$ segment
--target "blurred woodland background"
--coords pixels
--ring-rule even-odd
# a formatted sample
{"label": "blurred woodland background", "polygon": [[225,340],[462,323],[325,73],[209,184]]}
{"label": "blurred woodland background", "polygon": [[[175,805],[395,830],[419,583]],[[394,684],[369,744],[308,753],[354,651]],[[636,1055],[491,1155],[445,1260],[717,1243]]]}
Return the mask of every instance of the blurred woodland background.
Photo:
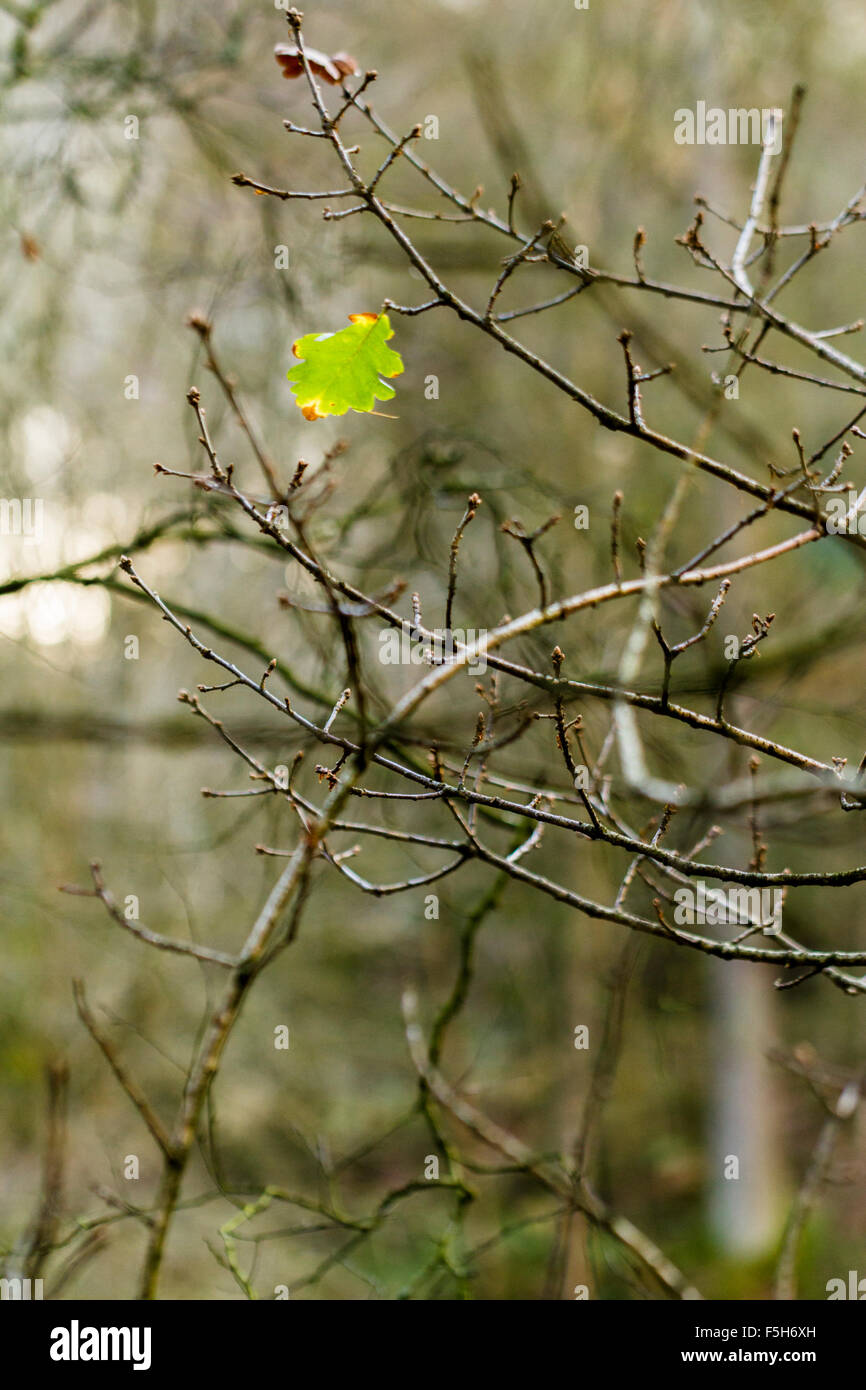
{"label": "blurred woodland background", "polygon": [[[198,310],[282,476],[346,440],[309,534],[319,556],[370,593],[405,578],[433,619],[445,600],[451,539],[472,492],[484,499],[461,544],[456,622],[487,629],[537,603],[534,570],[502,523],[517,517],[528,531],[559,514],[539,545],[552,598],[610,580],[610,498],[621,489],[624,567],[636,573],[635,539],[650,536],[684,466],[606,429],[518,362],[444,311],[391,319],[406,367],[387,417],[304,421],[285,381],[295,337],[342,327],[348,314],[423,301],[426,288],[371,217],[323,221],[320,203],[260,197],[230,182],[238,171],[281,189],[341,187],[325,141],[290,137],[282,122],[312,123],[305,83],[285,81],[272,55],[287,26],[271,0],[219,0],[193,9],[163,0],[0,2],[0,344],[0,493],[45,500],[42,538],[0,537],[0,696],[3,967],[0,990],[0,1250],[21,1249],[44,1187],[48,1066],[69,1066],[65,1174],[47,1295],[134,1298],[144,1233],[122,1205],[152,1203],[158,1171],[148,1133],[77,1017],[70,982],[80,976],[104,1028],[159,1112],[171,1109],[215,984],[208,967],[150,949],[117,928],[98,903],[59,894],[59,885],[87,884],[94,859],[120,904],[134,896],[150,928],[231,950],[246,931],[281,867],[253,846],[286,846],[289,823],[280,798],[204,799],[200,790],[250,786],[232,751],[176,701],[177,690],[220,679],[130,586],[113,561],[151,526],[159,533],[133,551],[137,571],[208,640],[257,676],[274,654],[309,693],[297,706],[323,719],[347,682],[330,620],[277,605],[280,590],[308,602],[316,592],[225,503],[152,469],[203,470],[188,388],[198,386],[221,457],[260,492],[246,442],[185,320]],[[297,1298],[570,1298],[576,1284],[602,1299],[659,1297],[613,1240],[578,1220],[565,1232],[553,1199],[516,1172],[465,1175],[484,1194],[466,1211],[457,1255],[448,1194],[409,1194],[365,1241],[328,1263],[346,1236],[316,1216],[316,1202],[360,1216],[423,1174],[431,1137],[410,1113],[418,1090],[399,1005],[407,984],[417,988],[425,1027],[452,990],[468,921],[482,912],[466,1001],[449,1030],[442,1065],[456,1085],[540,1154],[570,1148],[592,1095],[594,1050],[607,1037],[617,1065],[596,1079],[592,1156],[595,1189],[657,1242],[707,1298],[769,1297],[785,1222],[827,1118],[814,1079],[841,1086],[865,1067],[863,1003],[818,978],[779,992],[773,967],[722,962],[588,918],[474,863],[432,888],[376,899],[321,864],[299,938],[258,982],[227,1047],[166,1255],[162,1298],[242,1298],[217,1229],[270,1183],[308,1198],[308,1212],[276,1203],[238,1233],[238,1258],[260,1297],[285,1284]],[[863,183],[865,25],[857,0],[634,0],[618,4],[504,0],[329,0],[305,6],[306,41],[378,71],[372,104],[400,133],[435,116],[417,152],[467,195],[505,215],[512,172],[520,171],[528,225],[562,214],[593,265],[631,275],[635,229],[646,228],[643,262],[654,278],[723,293],[675,241],[693,220],[695,193],[742,221],[758,163],[755,146],[675,144],[674,110],[697,105],[789,109],[795,84],[807,87],[780,214],[786,224],[831,220]],[[698,446],[756,477],[766,457],[791,468],[793,427],[814,450],[853,417],[860,398],[752,369],[731,401],[714,390],[719,310],[605,286],[521,327],[523,339],[599,399],[625,409],[621,329],[648,370],[676,360],[678,370],[645,388],[646,414],[668,434]],[[863,563],[856,547],[826,542],[738,579],[726,605],[723,632],[748,632],[752,612],[776,614],[772,636],[737,681],[738,721],[825,760],[864,754]],[[865,1266],[864,1119],[846,1126],[802,1237],[797,1296],[824,1298],[827,1280]],[[838,869],[862,860],[863,820],[795,777],[791,796],[761,806],[769,867]],[[853,227],[796,279],[784,309],[808,325],[846,324],[864,308],[862,228]],[[546,670],[556,641],[581,679],[614,682],[631,619],[621,604],[526,638],[520,657]],[[646,722],[644,750],[658,777],[708,789],[748,776],[748,749]],[[482,307],[510,246],[485,229],[431,222],[411,229],[449,283]],[[301,746],[309,794],[323,751],[250,696],[230,691],[208,705],[267,766],[290,763]],[[865,886],[792,891],[785,906],[787,929],[812,945],[862,948]],[[579,892],[611,901],[628,858],[546,836],[537,861]],[[695,474],[671,554],[680,563],[744,512],[740,498]],[[715,857],[744,864],[752,851],[747,813],[713,805],[679,813],[675,843],[686,848],[719,823]],[[465,677],[415,727],[452,734],[458,771],[479,704]],[[515,778],[564,778],[546,722],[502,758]],[[725,670],[720,646],[702,645],[677,668],[678,694],[700,706]],[[431,867],[421,849],[371,845],[358,872],[384,881]],[[701,627],[712,593],[672,595],[664,621],[677,641]],[[571,286],[546,265],[529,268],[509,307]],[[609,726],[608,707],[581,705],[588,746],[597,753]],[[376,667],[371,683],[395,697],[418,672]],[[658,690],[661,653],[650,643],[638,683]],[[101,563],[65,582],[57,571],[105,549]],[[410,171],[398,167],[388,194],[412,202]],[[732,1150],[743,1160],[739,1184],[719,1180]],[[729,255],[737,232],[717,221],[712,235]],[[659,807],[632,797],[634,820],[644,826]],[[863,487],[863,444],[844,475]],[[439,918],[424,917],[427,891],[439,895]],[[589,507],[589,529],[574,529],[575,506]],[[791,532],[771,517],[765,544]]]}

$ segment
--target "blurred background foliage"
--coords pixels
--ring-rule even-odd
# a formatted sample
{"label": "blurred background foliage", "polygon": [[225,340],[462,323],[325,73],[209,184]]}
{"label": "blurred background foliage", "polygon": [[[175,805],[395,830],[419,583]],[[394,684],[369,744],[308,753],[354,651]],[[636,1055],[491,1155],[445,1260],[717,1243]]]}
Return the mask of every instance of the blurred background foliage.
{"label": "blurred background foliage", "polygon": [[[308,592],[278,554],[236,540],[196,541],[237,523],[226,507],[151,468],[202,469],[186,390],[198,385],[223,459],[256,492],[255,468],[184,319],[195,308],[213,318],[216,345],[283,475],[347,439],[310,538],[335,569],[374,592],[400,576],[421,593],[428,622],[442,608],[450,538],[472,490],[485,502],[464,540],[456,622],[485,628],[537,601],[531,568],[500,522],[518,516],[528,529],[560,513],[542,548],[553,594],[607,580],[610,497],[622,488],[627,567],[668,499],[682,465],[604,430],[547,384],[444,313],[394,321],[405,364],[392,420],[354,416],[309,425],[295,409],[285,378],[294,337],[341,326],[347,314],[424,299],[424,286],[366,218],[322,223],[321,205],[259,198],[229,182],[236,170],[281,188],[334,188],[343,181],[321,142],[288,136],[281,122],[310,117],[304,84],[284,82],[271,53],[285,19],[269,0],[222,0],[192,8],[155,0],[0,3],[1,455],[3,496],[44,498],[43,539],[2,538],[0,580],[53,572],[180,512],[189,520],[139,556],[141,574],[163,594],[256,639],[331,704],[345,683],[328,621],[278,609],[277,591]],[[202,800],[199,789],[247,786],[245,770],[174,697],[213,675],[151,609],[118,592],[52,581],[0,597],[4,969],[0,973],[0,1242],[14,1247],[39,1195],[46,1063],[63,1054],[71,1067],[66,1219],[102,1211],[101,1188],[147,1204],[157,1171],[147,1136],[74,1014],[69,980],[82,975],[118,1046],[161,1112],[168,1115],[214,982],[205,968],[151,951],[119,932],[94,904],[57,894],[97,857],[118,900],[134,894],[150,927],[230,947],[238,942],[276,872],[254,844],[286,845],[292,828],[275,800]],[[696,192],[741,218],[757,164],[754,147],[676,145],[672,113],[681,106],[787,107],[795,81],[809,89],[785,191],[784,222],[831,219],[862,182],[866,35],[857,1],[639,0],[576,11],[570,0],[329,1],[306,6],[307,41],[379,71],[372,102],[396,130],[436,115],[439,135],[419,152],[463,191],[504,212],[512,170],[525,181],[518,207],[567,220],[594,265],[630,274],[633,232],[645,226],[648,274],[719,291],[674,242],[691,220]],[[407,981],[418,982],[427,1018],[452,988],[458,933],[491,881],[477,866],[439,884],[440,919],[425,921],[422,891],[377,902],[322,868],[301,939],[259,983],[231,1041],[215,1093],[214,1141],[225,1186],[257,1193],[267,1182],[321,1196],[336,1182],[350,1211],[367,1214],[388,1191],[420,1175],[430,1138],[416,1122],[380,1139],[411,1107],[416,1083],[403,1038],[398,999]],[[596,1181],[606,1199],[650,1232],[710,1297],[767,1296],[774,1246],[823,1118],[812,1095],[765,1051],[807,1044],[837,1069],[862,1067],[862,1005],[817,980],[778,996],[763,968],[736,985],[755,1006],[756,1087],[769,1120],[762,1162],[769,1219],[750,1249],[732,1248],[712,1216],[714,1098],[724,1037],[712,999],[721,965],[645,940],[634,951],[619,1071],[597,1138]],[[442,1066],[481,1104],[538,1150],[568,1148],[580,1123],[591,1056],[572,1047],[578,1023],[599,1037],[621,930],[583,919],[511,882],[483,923],[469,1002],[451,1030]],[[601,399],[625,407],[619,329],[631,327],[645,368],[676,359],[679,372],[646,388],[649,422],[688,442],[716,400],[706,451],[764,480],[767,460],[791,467],[793,426],[813,450],[855,413],[856,398],[746,371],[738,400],[718,404],[701,344],[720,342],[716,311],[606,288],[519,326],[524,340]],[[822,758],[863,754],[862,567],[853,547],[820,545],[735,582],[721,630],[745,634],[753,611],[777,612],[774,634],[738,689],[740,721]],[[472,1244],[492,1241],[472,1267],[472,1290],[485,1299],[567,1297],[574,1282],[607,1299],[648,1296],[611,1243],[576,1226],[565,1269],[551,1284],[551,1203],[517,1175],[488,1179],[467,1220]],[[299,1297],[394,1297],[428,1259],[445,1221],[446,1197],[411,1197],[374,1237]],[[861,1129],[853,1125],[803,1251],[800,1293],[814,1297],[861,1259],[866,1218]],[[861,859],[862,824],[817,795],[767,810],[768,867],[840,867]],[[783,307],[803,323],[826,327],[858,317],[863,297],[862,243],[854,228],[794,282]],[[233,1208],[220,1197],[181,1213],[170,1242],[163,1297],[240,1297],[207,1245]],[[614,678],[629,617],[621,606],[521,643],[514,653],[545,668],[557,640],[575,677]],[[483,305],[508,246],[483,229],[416,223],[417,240],[455,289]],[[746,752],[644,722],[647,754],[659,775],[709,788],[746,773]],[[813,945],[862,946],[863,889],[790,895],[788,929]],[[86,1297],[132,1297],[143,1236],[132,1221],[118,1221],[66,1291]],[[334,1235],[300,1233],[247,1246],[260,1292],[304,1278],[334,1246]],[[703,475],[693,480],[670,554],[682,563],[745,506]],[[624,862],[546,837],[537,859],[574,887],[610,900]],[[291,762],[299,737],[235,691],[216,710],[270,763]],[[422,729],[448,722],[457,760],[470,740],[478,703],[469,680],[422,712]],[[500,765],[512,775],[561,777],[544,721]],[[699,703],[722,670],[719,644],[688,655],[675,687]],[[677,641],[701,624],[709,598],[694,591],[664,600],[665,630]],[[364,641],[374,710],[405,687],[413,672],[379,667],[372,631]],[[385,879],[431,866],[428,856],[364,847],[364,872]],[[505,308],[565,287],[554,268],[540,265],[515,276]],[[751,845],[742,811],[726,818],[718,856],[745,864]],[[395,168],[388,189],[395,201],[432,203],[406,168]],[[686,847],[720,814],[682,815],[673,842]],[[610,711],[586,705],[587,744],[598,751]],[[362,168],[374,169],[383,152],[358,123]],[[419,1296],[452,1298],[455,1284],[440,1269]],[[259,1233],[304,1224],[283,1212],[260,1218]],[[202,1162],[187,1180],[187,1197],[213,1189]],[[713,222],[712,244],[729,256],[734,232]],[[790,535],[790,524],[770,517],[761,544]],[[123,1179],[124,1157],[141,1155],[140,1183]],[[650,652],[642,681],[654,689],[661,665]],[[273,1048],[277,1024],[292,1029],[288,1053]],[[807,370],[810,362],[783,345],[777,358]],[[589,530],[572,527],[576,504],[590,507]],[[278,246],[289,247],[289,270],[274,268]],[[640,824],[655,808],[631,801]]]}

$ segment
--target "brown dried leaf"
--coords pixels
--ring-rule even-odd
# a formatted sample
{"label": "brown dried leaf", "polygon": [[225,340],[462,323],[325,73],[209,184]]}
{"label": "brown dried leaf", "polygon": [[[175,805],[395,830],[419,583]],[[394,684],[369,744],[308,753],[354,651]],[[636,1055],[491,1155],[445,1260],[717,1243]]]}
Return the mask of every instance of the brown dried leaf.
{"label": "brown dried leaf", "polygon": [[[359,73],[359,67],[355,59],[346,53],[341,52],[331,56],[311,48],[304,49],[309,67],[316,76],[333,85],[339,85],[347,75]],[[275,46],[275,58],[282,70],[285,78],[292,79],[301,76],[305,70],[298,45],[283,43]]]}

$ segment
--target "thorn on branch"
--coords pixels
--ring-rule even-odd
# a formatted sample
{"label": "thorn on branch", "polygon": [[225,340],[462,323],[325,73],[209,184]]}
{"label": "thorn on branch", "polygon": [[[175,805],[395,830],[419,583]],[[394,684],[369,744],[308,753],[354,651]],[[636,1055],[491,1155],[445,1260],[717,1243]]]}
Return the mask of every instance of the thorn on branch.
{"label": "thorn on branch", "polygon": [[336,702],[323,728],[323,733],[328,733],[334,721],[351,696],[351,689],[348,688],[343,690],[340,696]]}
{"label": "thorn on branch", "polygon": [[634,236],[633,247],[633,257],[636,273],[639,281],[644,284],[645,278],[645,274],[643,266],[641,252],[646,243],[646,235],[645,230],[642,226],[637,228]]}
{"label": "thorn on branch", "polygon": [[640,391],[641,367],[633,361],[630,346],[633,334],[628,330],[623,330],[618,337],[618,341],[622,345],[627,374],[629,415],[633,429],[641,431],[645,428],[642,413],[641,395]]}
{"label": "thorn on branch", "polygon": [[522,185],[520,174],[518,172],[514,172],[511,177],[509,190],[507,218],[510,232],[515,235],[514,216],[514,208],[516,196]]}
{"label": "thorn on branch", "polygon": [[620,561],[620,531],[621,509],[624,496],[622,490],[617,490],[613,498],[611,522],[611,551],[612,565],[616,583],[621,586],[623,579],[622,569]]}
{"label": "thorn on branch", "polygon": [[558,513],[549,518],[531,533],[527,533],[520,519],[512,519],[501,524],[500,530],[518,541],[527,553],[539,586],[540,606],[545,609],[549,600],[549,594],[546,577],[535,553],[535,543],[561,519]]}
{"label": "thorn on branch", "polygon": [[445,615],[445,628],[447,632],[451,632],[452,624],[453,605],[456,591],[457,577],[457,562],[459,549],[463,534],[466,528],[474,519],[478,509],[482,504],[482,499],[478,493],[473,492],[468,499],[467,508],[456,530],[450,546],[448,588],[447,593]]}

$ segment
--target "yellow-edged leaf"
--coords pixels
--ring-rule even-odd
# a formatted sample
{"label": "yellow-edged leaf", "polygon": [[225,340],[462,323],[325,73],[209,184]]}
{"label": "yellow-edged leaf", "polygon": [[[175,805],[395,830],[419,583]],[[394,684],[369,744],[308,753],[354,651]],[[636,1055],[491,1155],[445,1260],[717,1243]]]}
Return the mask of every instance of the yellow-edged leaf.
{"label": "yellow-edged leaf", "polygon": [[292,343],[292,352],[300,361],[287,375],[298,406],[309,421],[344,414],[349,410],[366,413],[374,412],[376,401],[386,401],[394,398],[395,392],[385,379],[395,377],[404,370],[401,356],[386,345],[393,333],[387,314],[349,314],[349,327],[330,334],[307,334]]}

